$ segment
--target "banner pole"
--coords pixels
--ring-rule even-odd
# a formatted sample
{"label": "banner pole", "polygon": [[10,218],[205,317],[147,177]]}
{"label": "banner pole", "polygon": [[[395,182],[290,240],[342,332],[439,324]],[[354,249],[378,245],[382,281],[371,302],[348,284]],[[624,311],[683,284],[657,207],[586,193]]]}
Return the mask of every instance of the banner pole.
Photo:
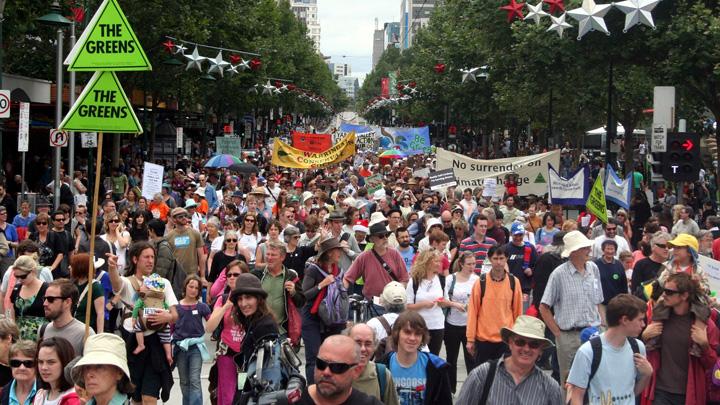
{"label": "banner pole", "polygon": [[[100,179],[100,174],[101,170],[99,166],[95,173],[94,195],[91,222],[92,224],[90,236],[90,246],[88,284],[86,297],[87,297],[84,340],[88,339],[90,324],[90,318],[92,310],[92,286],[94,279],[95,272],[94,264],[95,242],[98,204]],[[102,162],[103,132],[98,132],[98,140],[96,157],[98,163]],[[102,331],[98,331],[98,333],[102,333]]]}

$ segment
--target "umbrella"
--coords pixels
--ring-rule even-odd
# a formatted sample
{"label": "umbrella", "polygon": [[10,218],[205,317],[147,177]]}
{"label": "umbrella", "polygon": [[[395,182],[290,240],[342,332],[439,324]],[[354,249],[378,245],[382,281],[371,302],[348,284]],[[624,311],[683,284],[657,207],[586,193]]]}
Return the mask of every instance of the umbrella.
{"label": "umbrella", "polygon": [[395,149],[391,149],[379,155],[380,157],[393,158],[402,158],[406,157],[406,155],[403,151]]}
{"label": "umbrella", "polygon": [[227,154],[220,154],[222,155],[217,155],[210,159],[205,165],[205,167],[215,167],[222,168],[229,167],[234,164],[242,163],[241,159],[235,156]]}
{"label": "umbrella", "polygon": [[249,174],[254,173],[259,173],[259,168],[251,164],[245,163],[237,163],[230,166],[229,165],[229,170],[235,172],[245,173]]}

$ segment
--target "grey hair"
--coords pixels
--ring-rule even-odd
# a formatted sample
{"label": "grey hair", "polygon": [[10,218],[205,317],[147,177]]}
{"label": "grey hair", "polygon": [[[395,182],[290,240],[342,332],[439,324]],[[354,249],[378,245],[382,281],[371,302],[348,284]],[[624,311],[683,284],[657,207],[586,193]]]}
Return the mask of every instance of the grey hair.
{"label": "grey hair", "polygon": [[560,254],[564,249],[564,244],[560,244],[562,245],[551,245],[545,246],[543,253],[555,253]]}
{"label": "grey hair", "polygon": [[495,211],[493,208],[486,208],[482,210],[482,212],[488,219],[489,224],[490,226],[490,221],[495,221],[496,218]]}
{"label": "grey hair", "polygon": [[347,329],[346,328],[345,334],[350,337],[351,337],[352,332],[355,327],[360,326],[365,326],[369,328],[372,332],[373,336],[373,341],[376,346],[378,342],[377,338],[377,334],[376,330],[365,323],[359,322]]}
{"label": "grey hair", "polygon": [[288,244],[293,235],[299,235],[300,233],[299,229],[297,227],[293,226],[289,226],[283,231],[284,239],[285,243]]}
{"label": "grey hair", "polygon": [[161,198],[162,200],[163,196],[161,193],[156,193],[153,195],[153,199],[157,198]]}
{"label": "grey hair", "polygon": [[388,302],[385,298],[381,296],[380,298],[383,306],[386,310],[386,312],[391,313],[395,313],[399,314],[403,312],[407,309],[407,305],[406,303],[398,304]]}
{"label": "grey hair", "polygon": [[663,231],[658,231],[660,232],[657,232],[652,236],[651,243],[655,244],[660,242],[658,241],[661,239],[665,239],[666,242],[672,240],[672,236],[668,233]]}
{"label": "grey hair", "polygon": [[218,218],[214,216],[207,220],[207,224],[210,225],[210,224],[216,227],[219,231],[222,230],[222,227]]}
{"label": "grey hair", "polygon": [[274,241],[267,244],[267,249],[273,249],[278,251],[283,258],[287,253],[287,249],[285,244],[281,242],[277,241]]}
{"label": "grey hair", "polygon": [[228,237],[229,236],[234,236],[237,238],[239,238],[239,235],[233,230],[228,230],[224,235],[224,242]]}
{"label": "grey hair", "polygon": [[695,236],[698,241],[698,242],[704,237],[708,235],[712,235],[711,231],[705,229],[701,229]]}

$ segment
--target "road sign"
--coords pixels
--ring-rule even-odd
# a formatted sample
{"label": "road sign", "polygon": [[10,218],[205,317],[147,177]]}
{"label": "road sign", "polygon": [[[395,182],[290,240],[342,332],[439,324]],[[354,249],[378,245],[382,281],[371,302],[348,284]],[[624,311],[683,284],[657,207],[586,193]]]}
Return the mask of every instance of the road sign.
{"label": "road sign", "polygon": [[29,117],[30,103],[26,102],[20,102],[19,126],[18,137],[18,152],[28,152],[29,148]]}
{"label": "road sign", "polygon": [[651,152],[667,152],[667,126],[664,124],[656,124],[654,123],[652,127]]}
{"label": "road sign", "polygon": [[6,118],[10,117],[10,90],[0,90],[0,118]]}
{"label": "road sign", "polygon": [[97,133],[95,132],[85,132],[81,133],[81,138],[82,148],[96,148],[97,146]]}
{"label": "road sign", "polygon": [[115,73],[98,71],[93,76],[70,111],[65,117],[59,128],[67,131],[88,132],[124,133],[142,133],[142,128],[124,91]]}
{"label": "road sign", "polygon": [[63,63],[69,66],[68,71],[138,71],[151,70],[152,68],[138,40],[118,4],[116,0],[105,0],[102,4]]}
{"label": "road sign", "polygon": [[50,129],[50,145],[53,147],[63,147],[67,146],[68,140],[68,133],[65,131],[57,129]]}
{"label": "road sign", "polygon": [[458,131],[457,130],[455,126],[450,126],[449,129],[449,133],[454,134]]}
{"label": "road sign", "polygon": [[667,151],[663,156],[663,178],[668,181],[679,182],[693,182],[698,180],[701,161],[700,156],[699,135],[695,133],[687,133],[669,132],[667,138]]}
{"label": "road sign", "polygon": [[184,135],[184,128],[182,127],[176,127],[176,148],[180,149],[181,148],[183,147]]}

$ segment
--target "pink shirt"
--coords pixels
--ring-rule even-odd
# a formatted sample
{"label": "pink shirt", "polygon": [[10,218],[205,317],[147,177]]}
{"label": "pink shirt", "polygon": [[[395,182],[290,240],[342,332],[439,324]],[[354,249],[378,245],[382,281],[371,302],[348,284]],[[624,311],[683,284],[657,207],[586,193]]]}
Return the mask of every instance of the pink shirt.
{"label": "pink shirt", "polygon": [[[220,336],[223,342],[227,343],[228,347],[239,354],[240,349],[245,333],[244,329],[240,326],[235,325],[231,315],[232,311],[230,307],[223,316],[223,324],[224,326]],[[213,307],[217,308],[221,308],[224,304],[221,299],[218,299]]]}
{"label": "pink shirt", "polygon": [[[363,252],[357,257],[344,277],[352,284],[362,276],[364,281],[363,296],[370,298],[381,295],[384,288],[388,283],[394,280],[382,266],[371,249]],[[388,248],[385,255],[381,256],[383,260],[389,267],[399,282],[407,283],[409,279],[409,275],[404,260],[398,251],[393,248]]]}

